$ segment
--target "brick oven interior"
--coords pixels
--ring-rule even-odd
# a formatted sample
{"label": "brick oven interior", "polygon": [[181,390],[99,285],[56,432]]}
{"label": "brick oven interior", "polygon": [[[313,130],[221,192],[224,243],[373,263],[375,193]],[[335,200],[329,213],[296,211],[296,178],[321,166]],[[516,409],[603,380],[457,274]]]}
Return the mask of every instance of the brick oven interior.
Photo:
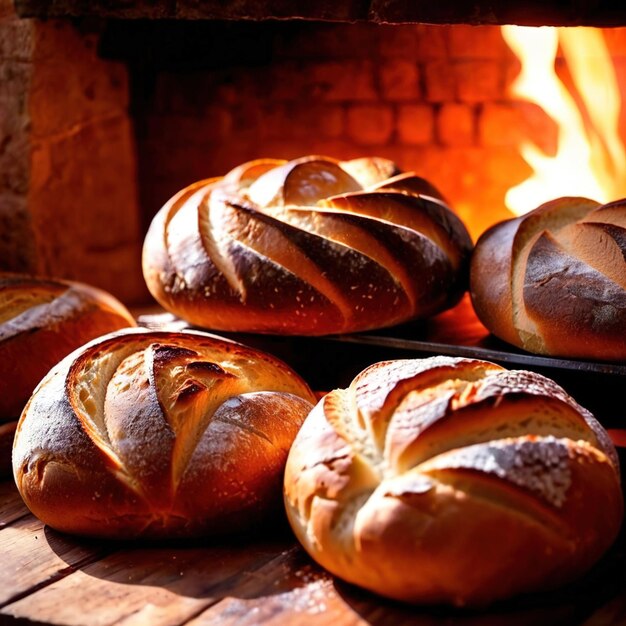
{"label": "brick oven interior", "polygon": [[[131,305],[150,301],[140,271],[141,244],[150,219],[171,195],[194,180],[220,175],[241,162],[258,157],[290,158],[316,153],[344,159],[370,155],[386,156],[434,183],[468,224],[475,239],[487,225],[509,215],[503,203],[506,189],[528,177],[529,167],[519,154],[519,143],[526,137],[548,152],[556,150],[556,126],[539,107],[513,99],[508,89],[520,65],[506,45],[497,24],[381,24],[364,21],[180,19],[121,19],[115,11],[96,15],[37,15],[32,2],[14,2],[0,0],[0,268],[73,278],[101,286]],[[603,28],[623,96],[626,89],[626,30],[616,27]],[[621,137],[626,132],[626,114],[621,113]],[[567,68],[558,66],[564,82],[568,81]]]}

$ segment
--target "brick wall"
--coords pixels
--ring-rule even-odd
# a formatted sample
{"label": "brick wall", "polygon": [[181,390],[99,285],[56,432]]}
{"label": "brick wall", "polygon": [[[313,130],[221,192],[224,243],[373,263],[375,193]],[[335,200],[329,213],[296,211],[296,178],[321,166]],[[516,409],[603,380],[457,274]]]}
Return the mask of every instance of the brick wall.
{"label": "brick wall", "polygon": [[5,269],[17,271],[30,270],[36,265],[34,238],[27,198],[30,175],[29,115],[27,108],[27,96],[32,74],[30,59],[32,44],[32,29],[31,24],[18,21],[13,13],[12,4],[9,0],[0,0],[0,266]]}
{"label": "brick wall", "polygon": [[[271,36],[254,39],[260,61],[252,55],[247,62],[230,62],[226,51],[233,32],[223,35],[216,29],[205,36],[224,40],[214,47],[214,55],[223,56],[226,67],[202,67],[202,61],[193,56],[184,70],[169,63],[155,64],[150,94],[143,102],[144,128],[139,133],[143,205],[148,217],[174,192],[193,180],[223,173],[240,162],[260,156],[290,158],[314,152],[344,158],[373,154],[394,158],[404,169],[413,169],[436,184],[471,225],[475,236],[494,220],[508,216],[503,204],[505,190],[527,178],[531,170],[517,153],[520,140],[527,137],[548,151],[555,151],[557,127],[535,105],[511,101],[507,89],[520,67],[501,37],[499,27],[293,23],[256,27],[271,30]],[[606,33],[612,50],[618,55],[618,70],[622,75],[626,30],[614,29]]]}
{"label": "brick wall", "polygon": [[138,204],[134,141],[128,109],[128,83],[125,65],[100,59],[97,53],[98,33],[87,31],[69,22],[18,20],[11,9],[11,2],[0,0],[0,219],[0,268],[82,280],[107,289],[128,303],[143,300],[146,293],[140,270],[141,231]]}
{"label": "brick wall", "polygon": [[[504,206],[505,190],[525,179],[531,171],[517,151],[521,139],[528,138],[549,152],[556,148],[556,127],[536,106],[511,100],[507,90],[519,67],[496,27],[347,24],[300,22],[229,23],[205,22],[99,22],[97,31],[69,21],[16,20],[10,0],[0,0],[0,269],[24,270],[79,279],[104,287],[130,303],[146,297],[140,270],[140,249],[143,233],[153,215],[173,193],[195,180],[221,174],[245,160],[263,156],[291,158],[316,152],[346,159],[371,154],[393,158],[404,170],[412,169],[437,185],[478,236],[490,222],[509,216]],[[604,31],[622,86],[626,87],[626,28]]]}

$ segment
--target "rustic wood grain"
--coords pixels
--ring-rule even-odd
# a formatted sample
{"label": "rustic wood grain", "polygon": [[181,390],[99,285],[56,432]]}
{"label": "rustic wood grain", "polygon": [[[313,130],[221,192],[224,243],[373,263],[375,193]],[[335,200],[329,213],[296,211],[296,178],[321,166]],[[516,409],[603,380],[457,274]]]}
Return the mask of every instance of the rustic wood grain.
{"label": "rustic wood grain", "polygon": [[312,563],[301,549],[295,547],[259,570],[237,587],[236,594],[229,594],[222,602],[210,607],[186,626],[241,626],[290,624],[288,626],[328,625],[339,626],[358,625],[368,623],[337,594],[333,577]]}
{"label": "rustic wood grain", "polygon": [[104,549],[91,543],[64,536],[45,529],[42,523],[33,516],[29,515],[15,521],[0,532],[0,555],[2,555],[2,567],[0,567],[0,607],[58,578],[66,575],[74,568],[96,559],[103,553]]}
{"label": "rustic wood grain", "polygon": [[0,482],[0,530],[13,521],[29,514],[29,512],[22,500],[13,482],[8,480],[5,482]]}
{"label": "rustic wood grain", "polygon": [[219,601],[226,594],[237,593],[237,588],[260,567],[280,555],[287,545],[283,540],[254,542],[229,540],[206,547],[195,546],[181,547],[174,544],[164,547],[128,547],[78,569],[71,574],[5,607],[3,613],[18,618],[46,623],[54,616],[54,622],[70,626],[83,626],[87,614],[90,625],[101,626],[116,624],[148,624],[152,626],[172,626],[184,623],[207,607]]}
{"label": "rustic wood grain", "polygon": [[270,537],[217,539],[201,542],[148,544],[90,541],[53,532],[26,511],[11,481],[0,483],[0,518],[5,525],[0,532],[0,624],[55,624],[67,626],[278,626],[500,626],[606,626],[626,623],[626,540],[623,534],[611,551],[585,578],[560,591],[521,598],[485,610],[465,611],[446,608],[412,606],[393,602],[342,582],[317,566],[299,547],[285,526]]}
{"label": "rustic wood grain", "polygon": [[[559,595],[537,596],[485,610],[466,611],[442,607],[420,607],[394,602],[339,581],[311,562],[300,549],[286,553],[257,572],[255,578],[238,588],[238,594],[226,598],[221,602],[212,606],[189,622],[185,626],[360,626],[368,625],[383,626],[449,626],[453,625],[474,626],[573,626],[581,623],[590,613],[593,600],[587,600],[574,589]],[[604,622],[589,622],[586,626],[604,626]]]}

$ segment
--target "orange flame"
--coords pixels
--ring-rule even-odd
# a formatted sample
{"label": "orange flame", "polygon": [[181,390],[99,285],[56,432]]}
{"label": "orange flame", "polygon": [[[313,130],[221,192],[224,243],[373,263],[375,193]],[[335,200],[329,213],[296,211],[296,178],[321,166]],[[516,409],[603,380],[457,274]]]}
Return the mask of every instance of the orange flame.
{"label": "orange flame", "polygon": [[[593,28],[567,28],[503,26],[502,31],[505,41],[521,61],[522,69],[511,88],[513,95],[537,104],[556,122],[558,129],[558,142],[556,154],[550,157],[529,140],[520,145],[520,153],[534,171],[531,177],[508,191],[505,198],[506,206],[517,215],[528,212],[546,201],[562,196],[582,196],[605,202],[626,196],[626,151],[619,137],[618,122],[621,102],[613,64],[601,31]],[[577,92],[587,115],[586,119],[578,108],[575,100],[555,71],[555,61],[559,44]]]}

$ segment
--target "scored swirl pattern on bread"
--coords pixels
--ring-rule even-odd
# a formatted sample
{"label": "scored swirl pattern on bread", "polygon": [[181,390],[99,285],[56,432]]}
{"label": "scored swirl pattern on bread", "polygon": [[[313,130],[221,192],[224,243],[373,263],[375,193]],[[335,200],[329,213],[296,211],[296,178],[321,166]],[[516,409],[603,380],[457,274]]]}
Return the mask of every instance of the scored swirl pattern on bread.
{"label": "scored swirl pattern on bread", "polygon": [[493,334],[510,343],[531,352],[555,356],[609,360],[626,360],[626,201],[622,200],[605,205],[583,198],[561,198],[544,204],[525,216],[498,224],[483,234],[477,243],[471,262],[471,297],[478,317]]}
{"label": "scored swirl pattern on bread", "polygon": [[99,289],[77,282],[54,280],[12,273],[0,273],[0,419],[17,419],[35,386],[53,365],[73,350],[95,337],[126,327],[135,326],[135,321],[123,305],[111,295]]}
{"label": "scored swirl pattern on bread", "polygon": [[482,605],[520,593],[542,590],[563,584],[587,570],[611,545],[620,527],[623,506],[616,453],[608,437],[596,420],[553,382],[532,372],[510,371],[483,361],[437,357],[429,359],[382,362],[365,369],[347,389],[334,390],[320,401],[305,422],[291,450],[285,473],[285,502],[292,527],[304,547],[324,567],[344,579],[389,597],[413,602]]}
{"label": "scored swirl pattern on bread", "polygon": [[28,506],[41,519],[58,530],[98,536],[190,536],[245,528],[260,520],[279,502],[282,471],[289,447],[314,398],[305,383],[281,362],[258,351],[201,333],[176,333],[139,331],[116,334],[97,341],[69,356],[42,382],[25,410],[18,427],[14,455],[14,470],[18,487]]}
{"label": "scored swirl pattern on bread", "polygon": [[144,275],[151,293],[164,307],[192,323],[212,329],[318,335],[387,326],[418,317],[430,316],[457,303],[466,286],[467,263],[472,243],[463,223],[447,206],[434,186],[411,173],[400,174],[390,161],[372,158],[341,162],[329,158],[312,156],[288,162],[266,158],[244,164],[222,178],[198,182],[174,196],[156,216],[146,238],[143,257]]}
{"label": "scored swirl pattern on bread", "polygon": [[123,328],[135,326],[134,319],[124,306],[111,295],[99,289],[81,283],[55,280],[14,273],[0,273],[0,452],[0,475],[10,473],[11,460],[9,452],[17,420],[34,389],[51,367],[75,349],[98,336]]}

